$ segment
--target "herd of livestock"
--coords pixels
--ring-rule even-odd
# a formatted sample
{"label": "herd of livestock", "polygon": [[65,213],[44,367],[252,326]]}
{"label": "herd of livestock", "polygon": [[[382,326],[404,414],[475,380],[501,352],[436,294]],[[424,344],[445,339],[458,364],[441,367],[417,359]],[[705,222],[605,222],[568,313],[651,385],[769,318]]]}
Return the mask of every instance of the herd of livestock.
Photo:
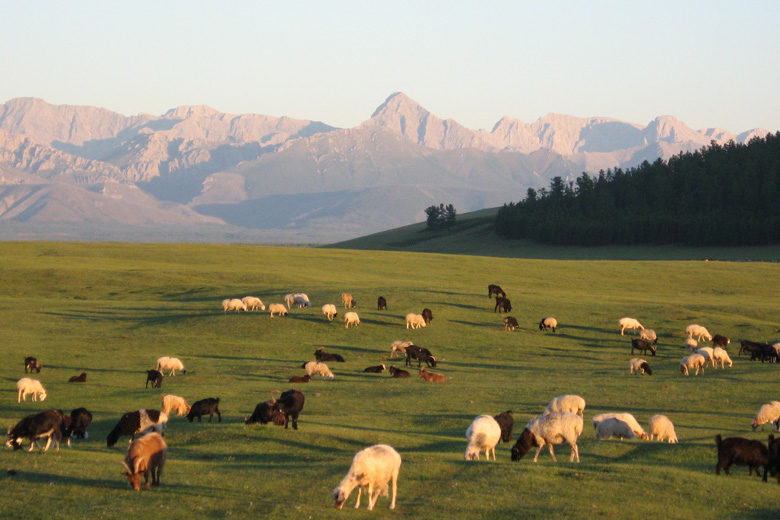
{"label": "herd of livestock", "polygon": [[[139,491],[141,475],[148,486],[158,484],[168,453],[163,431],[171,414],[201,421],[205,415],[210,423],[215,415],[220,423],[219,397],[202,399],[190,405],[183,397],[162,394],[162,410],[142,409],[125,413],[107,437],[107,447],[113,447],[121,436],[128,436],[131,441],[122,464],[131,487]],[[565,442],[571,446],[571,462],[580,462],[576,439],[582,434],[585,400],[576,394],[553,398],[543,413],[529,422],[511,450],[511,460],[519,460],[535,446],[535,463],[543,447],[547,446],[554,461],[553,445]],[[394,508],[401,457],[391,446],[379,444],[365,449],[355,455],[351,468],[333,494],[334,504],[340,509],[353,490],[359,489],[355,508],[360,505],[361,489],[368,494],[368,510],[373,508],[380,493],[387,495],[392,487],[390,508]],[[47,438],[43,452],[64,438],[70,447],[70,438],[85,438],[93,416],[86,408],[76,408],[69,415],[55,408],[30,415],[8,428],[6,446],[19,450],[26,438],[32,452],[39,439]],[[738,437],[724,438],[716,435],[718,458],[716,474],[722,469],[728,474],[730,465],[745,465],[766,481],[770,472],[780,482],[780,438],[769,435],[768,444]],[[678,441],[672,422],[664,415],[652,416],[647,433],[630,413],[616,412],[596,415],[592,420],[597,439],[655,439],[674,443]],[[686,328],[686,347],[692,352],[681,360],[679,367],[683,375],[704,373],[705,366],[724,368],[733,364],[727,350],[730,339],[718,334],[712,336],[705,327],[693,323]],[[499,442],[507,442],[512,438],[513,418],[510,410],[496,416],[479,415],[467,429],[465,460],[478,460],[482,451],[489,460]],[[256,406],[251,416],[243,418],[246,424],[261,423],[297,428],[305,400],[302,391],[291,389]],[[430,383],[446,383],[447,376],[427,370],[437,366],[437,358],[427,349],[399,339],[391,343],[390,358],[405,355],[407,369],[417,360],[419,377]],[[345,362],[341,355],[320,347],[314,353],[315,360],[303,363],[304,375],[291,377],[290,383],[308,383],[315,375],[331,381],[335,376],[326,363]],[[654,331],[646,328],[636,319],[627,317],[619,320],[620,334],[633,330],[640,334],[631,340],[631,351],[656,356],[658,337]],[[161,388],[164,377],[188,372],[180,359],[168,356],[159,358],[155,369],[147,371],[146,387]],[[751,361],[780,362],[780,343],[771,344],[742,340],[738,354],[749,353]],[[780,430],[780,402],[774,401],[760,407],[752,424],[753,430],[764,424],[771,424],[774,430]],[[266,306],[258,297],[248,296],[242,299],[229,298],[222,301],[223,312],[266,311]],[[285,304],[275,303],[268,306],[271,316],[286,316],[293,307],[312,307],[308,296],[302,292],[285,295]],[[31,395],[33,401],[45,401],[47,392],[38,380],[26,376],[17,382],[18,403]],[[360,325],[356,301],[350,293],[342,293],[346,328]],[[490,284],[487,295],[495,298],[494,312],[509,313],[513,308],[501,286]],[[433,312],[426,307],[420,314],[408,313],[405,319],[407,329],[426,327],[433,319]],[[387,370],[393,378],[411,377],[410,371],[381,364],[364,368],[365,373],[381,373]],[[653,370],[647,360],[637,357],[629,361],[629,372],[652,376]],[[35,357],[25,357],[25,374],[40,373],[43,366]],[[559,325],[555,317],[544,317],[539,323],[539,330],[556,332]],[[329,322],[339,315],[335,304],[324,304],[321,311]],[[505,331],[519,329],[517,320],[507,314],[503,319]],[[86,383],[86,371],[69,378],[70,383]],[[377,310],[387,310],[387,300],[381,296],[377,299]],[[699,346],[702,341],[712,342],[712,346]]]}

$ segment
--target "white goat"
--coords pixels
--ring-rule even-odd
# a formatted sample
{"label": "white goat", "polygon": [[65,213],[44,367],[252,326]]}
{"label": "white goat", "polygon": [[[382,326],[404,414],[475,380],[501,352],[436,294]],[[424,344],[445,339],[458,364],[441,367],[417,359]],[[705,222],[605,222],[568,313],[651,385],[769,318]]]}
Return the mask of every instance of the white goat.
{"label": "white goat", "polygon": [[394,509],[396,503],[397,483],[401,462],[401,456],[390,445],[379,444],[367,448],[359,452],[354,456],[352,464],[347,474],[332,494],[335,507],[341,509],[355,487],[359,487],[355,507],[359,509],[361,492],[364,487],[368,498],[368,510],[372,510],[380,493],[388,497],[388,484],[392,482],[392,495],[390,509]]}
{"label": "white goat", "polygon": [[677,443],[678,439],[675,432],[673,423],[664,415],[654,415],[649,422],[649,436],[650,440],[656,439],[661,442],[667,439],[669,443]]}
{"label": "white goat", "polygon": [[173,357],[164,356],[157,359],[157,363],[156,370],[163,372],[166,370],[170,370],[169,376],[175,376],[175,371],[180,370],[182,374],[185,374],[187,371],[180,359]]}
{"label": "white goat", "polygon": [[465,460],[479,460],[479,454],[483,449],[485,452],[486,460],[490,461],[490,453],[492,452],[494,462],[496,459],[495,452],[495,448],[500,440],[501,434],[501,428],[495,418],[489,415],[480,415],[471,423],[466,432],[466,437],[468,441],[467,447],[464,456]]}
{"label": "white goat", "polygon": [[411,325],[411,329],[417,329],[422,327],[426,327],[426,323],[422,315],[417,314],[413,313],[406,314],[406,328],[409,329]]}
{"label": "white goat", "polygon": [[358,314],[355,312],[348,312],[346,313],[345,314],[345,328],[349,328],[350,324],[356,326],[360,324],[360,320]]}
{"label": "white goat", "polygon": [[628,317],[624,317],[619,320],[619,324],[621,329],[621,335],[623,335],[625,330],[630,329],[635,330],[637,329],[644,330],[644,328],[639,321],[633,318]]}
{"label": "white goat", "polygon": [[582,417],[586,404],[585,400],[580,395],[565,395],[553,398],[544,411],[543,415],[547,415],[554,412],[568,411],[576,414]]}
{"label": "white goat", "polygon": [[23,378],[18,380],[16,384],[18,391],[18,402],[26,401],[26,396],[32,393],[32,401],[43,401],[47,398],[47,393],[40,381],[29,378]]}

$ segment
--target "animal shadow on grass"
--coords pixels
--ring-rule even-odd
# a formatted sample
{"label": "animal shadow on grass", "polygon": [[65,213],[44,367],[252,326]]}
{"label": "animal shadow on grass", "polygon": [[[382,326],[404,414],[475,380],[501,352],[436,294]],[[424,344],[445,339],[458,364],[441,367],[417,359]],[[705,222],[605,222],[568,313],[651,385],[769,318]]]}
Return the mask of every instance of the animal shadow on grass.
{"label": "animal shadow on grass", "polygon": [[[117,480],[106,480],[78,477],[71,475],[61,475],[36,471],[34,472],[18,470],[16,474],[9,478],[21,480],[33,484],[43,485],[56,484],[71,485],[75,484],[86,489],[103,488],[116,488],[119,484],[127,488],[127,482],[126,478],[119,475],[120,472],[117,470]],[[116,468],[121,468],[118,464]]]}
{"label": "animal shadow on grass", "polygon": [[497,330],[503,329],[503,316],[501,322],[491,323],[477,323],[460,320],[451,320],[452,323],[454,323],[470,327],[494,328]]}

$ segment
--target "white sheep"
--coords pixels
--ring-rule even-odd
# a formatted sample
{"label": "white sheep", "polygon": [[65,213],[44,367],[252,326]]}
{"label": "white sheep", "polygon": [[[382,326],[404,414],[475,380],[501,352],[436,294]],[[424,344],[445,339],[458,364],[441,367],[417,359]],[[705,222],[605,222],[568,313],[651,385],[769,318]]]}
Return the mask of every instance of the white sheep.
{"label": "white sheep", "polygon": [[647,440],[648,436],[647,434],[632,414],[623,412],[608,412],[606,413],[598,414],[592,418],[592,425],[597,429],[600,422],[607,419],[614,418],[618,419],[628,424],[636,437]]}
{"label": "white sheep", "polygon": [[680,365],[681,373],[686,376],[688,376],[691,369],[695,369],[695,375],[698,375],[700,367],[703,375],[704,373],[704,367],[706,360],[701,354],[694,353],[682,359]]}
{"label": "white sheep", "polygon": [[649,422],[649,436],[650,440],[656,439],[661,442],[667,439],[669,443],[677,443],[678,439],[675,432],[673,423],[664,415],[654,415]]}
{"label": "white sheep", "polygon": [[413,344],[413,341],[400,340],[396,340],[391,343],[391,349],[390,358],[394,358],[398,357],[398,353],[405,353],[407,347]]}
{"label": "white sheep", "polygon": [[557,319],[553,317],[548,317],[541,320],[539,324],[539,330],[545,331],[550,327],[554,333],[558,325]]}
{"label": "white sheep", "polygon": [[237,312],[242,310],[247,312],[247,307],[242,300],[235,298],[229,298],[222,301],[222,305],[225,312],[231,311],[235,311]]}
{"label": "white sheep", "polygon": [[179,358],[165,356],[158,358],[157,363],[156,370],[164,373],[165,370],[170,370],[168,376],[175,376],[175,371],[180,370],[182,374],[188,372]]}
{"label": "white sheep", "polygon": [[777,430],[780,426],[780,402],[776,401],[772,401],[761,406],[754,419],[752,426],[753,432],[760,426],[767,423],[772,423],[772,430]]}
{"label": "white sheep", "polygon": [[284,296],[284,300],[286,304],[288,309],[292,308],[291,307],[295,302],[295,298],[294,294],[291,293]]}
{"label": "white sheep", "polygon": [[511,451],[511,459],[515,461],[520,459],[529,451],[532,446],[538,446],[533,462],[537,462],[540,453],[543,447],[547,445],[553,461],[557,462],[553,449],[553,444],[560,444],[565,441],[571,446],[570,462],[580,462],[577,444],[577,440],[583,430],[583,418],[576,414],[564,411],[536,417],[529,422]]}
{"label": "white sheep", "polygon": [[191,408],[184,398],[179,396],[165,394],[161,394],[162,406],[162,410],[164,414],[170,416],[171,410],[175,411],[177,416],[185,416],[189,413]]}
{"label": "white sheep", "polygon": [[564,395],[553,398],[544,411],[542,415],[547,415],[551,413],[566,411],[574,413],[582,417],[586,406],[585,400],[580,395]]}
{"label": "white sheep", "polygon": [[326,364],[318,361],[309,361],[304,364],[302,368],[305,368],[306,374],[310,376],[314,374],[318,374],[325,379],[331,380],[335,379],[333,374]]}
{"label": "white sheep", "polygon": [[692,338],[695,336],[697,337],[698,341],[702,341],[702,338],[704,338],[708,341],[712,341],[712,337],[705,327],[701,326],[697,324],[692,324],[687,326],[685,330],[688,338]]}
{"label": "white sheep", "polygon": [[643,329],[640,334],[640,338],[651,343],[657,343],[657,336],[656,332],[652,329]]}
{"label": "white sheep", "polygon": [[322,312],[326,317],[329,321],[332,321],[335,316],[337,316],[337,309],[335,305],[333,304],[326,304],[322,306]]}
{"label": "white sheep", "polygon": [[283,304],[274,303],[269,305],[268,308],[270,312],[270,316],[273,317],[276,312],[280,316],[287,316],[288,314],[287,310]]}
{"label": "white sheep", "polygon": [[260,299],[256,297],[252,296],[247,296],[242,298],[242,302],[246,305],[247,309],[253,311],[258,309],[263,311],[266,310],[266,307]]}
{"label": "white sheep", "polygon": [[365,488],[368,499],[368,510],[372,510],[380,493],[388,497],[388,484],[392,483],[392,493],[390,509],[395,509],[397,489],[397,479],[400,471],[401,457],[391,446],[379,444],[367,448],[359,452],[354,456],[352,464],[347,474],[332,494],[335,506],[340,510],[356,486],[358,491],[355,508],[359,508],[362,488]]}
{"label": "white sheep", "polygon": [[496,459],[495,452],[495,448],[500,440],[501,434],[501,428],[495,418],[489,415],[480,415],[471,423],[466,432],[466,437],[468,441],[467,447],[464,456],[465,460],[479,460],[480,451],[485,450],[486,460],[490,461],[490,453],[492,452],[494,462]]}
{"label": "white sheep", "polygon": [[639,321],[633,318],[628,317],[624,317],[619,320],[619,324],[621,329],[621,335],[623,335],[625,330],[630,329],[636,330],[637,329],[644,330],[644,328]]}
{"label": "white sheep", "polygon": [[632,358],[629,363],[630,372],[633,376],[635,370],[641,374],[652,375],[652,370],[646,360],[639,358]]}
{"label": "white sheep", "polygon": [[612,438],[623,439],[635,439],[636,435],[629,424],[615,417],[611,417],[603,420],[598,423],[596,427],[596,436],[598,440],[607,440]]}
{"label": "white sheep", "polygon": [[422,315],[417,314],[413,313],[410,313],[405,316],[406,322],[406,328],[409,329],[411,325],[411,329],[417,329],[422,327],[426,327],[426,323]]}
{"label": "white sheep", "polygon": [[694,352],[700,355],[705,358],[705,367],[709,360],[711,366],[715,368],[714,349],[711,347],[701,347]]}
{"label": "white sheep", "polygon": [[358,314],[355,312],[348,312],[346,313],[345,314],[345,328],[349,328],[350,324],[356,326],[360,324],[360,320]]}
{"label": "white sheep", "polygon": [[311,304],[308,296],[304,293],[293,293],[294,302],[298,308],[311,307]]}
{"label": "white sheep", "polygon": [[[731,369],[733,363],[727,351],[720,347],[715,347],[713,352],[713,356],[715,363],[720,362],[721,364],[721,368],[725,369],[725,364],[726,362]],[[717,365],[714,366],[717,367]]]}
{"label": "white sheep", "polygon": [[23,378],[18,380],[16,384],[18,391],[18,402],[26,401],[26,396],[32,393],[32,401],[43,401],[47,398],[47,393],[40,381],[29,378]]}
{"label": "white sheep", "polygon": [[698,348],[698,341],[695,339],[691,338],[687,338],[686,341],[685,347],[692,353],[694,353]]}

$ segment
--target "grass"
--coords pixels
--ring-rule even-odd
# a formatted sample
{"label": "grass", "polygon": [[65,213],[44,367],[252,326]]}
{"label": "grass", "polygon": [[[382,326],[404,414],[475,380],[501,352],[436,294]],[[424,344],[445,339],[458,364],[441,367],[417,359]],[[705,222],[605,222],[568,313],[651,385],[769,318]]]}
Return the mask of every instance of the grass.
{"label": "grass", "polygon": [[[683,378],[678,369],[685,325],[696,322],[735,339],[773,340],[779,327],[775,287],[780,277],[778,264],[686,261],[575,261],[254,246],[27,243],[0,243],[0,323],[5,361],[0,368],[0,423],[6,428],[28,414],[52,407],[68,410],[84,405],[95,414],[89,438],[54,453],[0,451],[0,516],[24,510],[24,518],[124,518],[139,507],[167,518],[287,518],[366,517],[365,509],[353,511],[354,493],[343,512],[333,510],[330,495],[359,449],[380,442],[393,445],[403,457],[397,509],[389,512],[387,498],[380,499],[374,517],[478,518],[570,517],[655,518],[775,518],[778,485],[748,477],[746,468],[733,468],[732,477],[715,476],[715,433],[765,440],[769,431],[750,432],[750,421],[760,405],[774,399],[779,367],[740,359],[732,345],[733,369]],[[544,450],[538,463],[510,461],[508,444],[498,446],[498,462],[464,462],[465,430],[476,415],[513,409],[516,423],[515,438],[529,418],[541,413],[552,396],[580,393],[587,401],[579,464],[568,463],[568,445],[556,448],[557,465]],[[122,413],[139,408],[159,408],[161,391],[194,400],[220,396],[223,423],[192,423],[173,417],[165,434],[170,454],[160,488],[133,494],[120,474],[125,440],[109,450],[104,439]],[[597,442],[589,419],[598,412],[631,411],[644,426],[654,413],[665,413],[675,423],[679,445],[641,441]],[[364,367],[387,361],[391,341],[408,337],[442,359],[436,370],[452,378],[442,386],[361,373]],[[272,392],[294,386],[307,397],[298,431],[243,423],[243,417]],[[629,339],[618,334],[617,319],[634,316],[660,334],[659,356],[647,358],[654,370],[653,377],[628,375]],[[314,308],[292,310],[288,318],[270,318],[267,313],[223,314],[220,300],[254,294],[269,305],[293,290],[308,292]],[[319,346],[343,355],[347,362],[329,364],[337,379],[293,386],[286,382]],[[16,403],[15,381],[23,376],[23,357],[34,354],[45,366],[38,377],[50,393],[44,403]],[[341,321],[327,322],[318,310],[323,303],[339,303],[342,290],[356,297],[362,325],[346,330]],[[162,354],[180,357],[190,371],[185,376],[165,377],[162,390],[144,389],[145,373]],[[488,283],[499,283],[508,293],[522,330],[506,333],[486,294]],[[403,315],[430,307],[435,317],[429,328],[405,330]],[[561,323],[557,334],[539,332],[537,322],[551,314]],[[79,386],[65,382],[84,369],[88,382]],[[374,310],[378,295],[387,297],[389,311]]]}

